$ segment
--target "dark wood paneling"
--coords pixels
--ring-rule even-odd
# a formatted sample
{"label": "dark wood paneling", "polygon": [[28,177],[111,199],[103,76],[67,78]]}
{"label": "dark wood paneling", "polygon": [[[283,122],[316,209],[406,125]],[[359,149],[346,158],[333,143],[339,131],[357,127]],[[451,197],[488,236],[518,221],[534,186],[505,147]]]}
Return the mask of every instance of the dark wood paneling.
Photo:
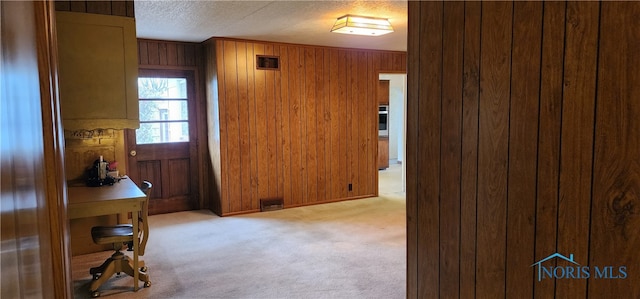
{"label": "dark wood paneling", "polygon": [[[423,33],[422,28],[422,3],[417,1],[408,1],[408,18],[412,25],[408,27],[407,46],[407,63],[418,67],[407,67],[407,106],[406,159],[406,194],[407,250],[407,298],[418,298],[417,290],[422,288],[419,284],[426,283],[433,285],[438,282],[419,280],[418,273],[418,257],[419,253],[418,248],[418,224],[417,205],[418,197],[417,193],[418,183],[418,156],[420,148],[418,135],[420,128],[418,108],[420,103],[420,86],[421,78],[427,74],[422,74],[419,66],[421,55],[421,46]],[[475,286],[475,277],[472,285]]]}
{"label": "dark wood paneling", "polygon": [[134,1],[126,0],[128,1],[59,1],[55,0],[55,7],[56,11],[64,11],[110,15],[114,15],[135,18],[134,5]]}
{"label": "dark wood paneling", "polygon": [[[285,207],[289,207],[369,196],[377,192],[372,180],[376,173],[375,149],[377,145],[376,119],[377,107],[374,85],[374,73],[370,65],[382,65],[374,57],[383,57],[382,52],[224,39],[216,39],[206,43],[206,47],[216,46],[218,61],[218,104],[220,108],[220,121],[225,123],[225,128],[221,125],[221,139],[227,139],[226,143],[221,142],[221,153],[228,155],[221,162],[223,181],[221,214],[225,215],[258,210],[260,198],[279,197],[284,199]],[[255,57],[257,53],[278,56],[280,60],[280,70],[258,70],[255,66]],[[386,62],[391,71],[402,71],[406,67],[394,65],[394,62],[404,62],[403,53],[389,52]]]}
{"label": "dark wood paneling", "polygon": [[[633,115],[640,114],[638,79],[640,74],[633,66],[640,64],[639,28],[640,2],[464,2],[464,38],[456,44],[455,23],[461,13],[453,7],[459,3],[409,2],[407,181],[407,298],[634,298],[640,296],[640,287],[635,276],[639,259],[634,250],[640,245],[638,221],[634,216],[640,190],[640,172],[636,148],[640,147],[640,124]],[[555,271],[561,278],[538,277],[536,262],[555,253],[570,256],[592,277],[570,278],[568,272]],[[564,261],[552,259],[541,265],[548,268],[572,266]],[[461,120],[461,142],[458,160],[453,156],[458,146],[455,140]],[[600,277],[595,267],[611,269],[609,280]],[[455,73],[461,49],[463,53],[463,73]],[[459,191],[460,195],[460,216],[454,202]],[[450,168],[460,168],[460,178]],[[447,37],[438,44],[440,34]],[[442,165],[437,175],[432,171]],[[457,117],[461,102],[461,119]],[[441,145],[439,154],[433,147]],[[459,262],[455,257],[459,247]]]}
{"label": "dark wood paneling", "polygon": [[146,67],[153,66],[151,67],[161,68],[163,67],[171,69],[173,68],[188,67],[194,68],[198,66],[197,62],[201,60],[202,45],[194,43],[154,40],[142,39],[138,39],[138,51],[139,62],[140,66]]}
{"label": "dark wood paneling", "polygon": [[[621,2],[602,2],[598,68],[598,80],[594,162],[593,197],[591,208],[591,233],[589,253],[589,265],[601,267],[613,266],[613,275],[626,279],[594,279],[588,283],[588,294],[590,298],[640,298],[640,289],[638,285],[640,269],[637,251],[640,246],[640,220],[637,215],[640,198],[640,158],[638,154],[640,147],[640,105],[638,101],[640,94],[640,69],[634,66],[640,65],[640,17],[640,5]],[[625,267],[626,275],[622,275],[619,267]]]}
{"label": "dark wood paneling", "polygon": [[[541,76],[539,112],[538,152],[537,199],[536,207],[535,256],[534,261],[541,260],[556,251],[556,247],[559,173],[560,139],[563,75],[564,34],[565,14],[566,2],[544,2],[544,24],[541,59]],[[554,296],[555,290],[555,280],[539,281],[534,283],[534,298],[549,298]]]}
{"label": "dark wood paneling", "polygon": [[478,125],[479,112],[480,44],[481,4],[477,2],[465,2],[464,39],[464,57],[462,94],[463,94],[462,145],[461,201],[460,206],[461,212],[460,217],[461,221],[460,228],[460,298],[475,298],[476,256],[476,212],[478,145]]}
{"label": "dark wood paneling", "polygon": [[426,37],[420,44],[420,52],[424,53],[419,62],[419,67],[425,71],[420,77],[418,95],[419,104],[415,108],[419,115],[416,121],[420,129],[416,137],[419,149],[417,153],[417,177],[422,178],[418,182],[415,196],[418,198],[416,205],[419,237],[417,241],[417,247],[421,248],[418,254],[418,279],[426,282],[418,287],[417,294],[418,298],[435,298],[439,296],[440,285],[441,281],[439,276],[441,260],[428,257],[439,256],[440,250],[439,238],[440,222],[439,214],[440,204],[439,200],[440,188],[440,159],[433,157],[440,157],[442,90],[442,80],[432,80],[436,78],[442,78],[443,2],[427,2],[420,6],[422,18],[420,24],[420,28],[429,28],[430,34],[425,33]]}
{"label": "dark wood paneling", "polygon": [[514,2],[513,13],[513,37],[511,53],[512,57],[511,74],[511,98],[509,118],[509,139],[507,223],[506,298],[523,298],[531,296],[533,292],[534,278],[534,271],[522,271],[531,265],[534,257],[535,239],[535,229],[536,177],[530,174],[536,173],[537,161],[538,123],[540,76],[540,59],[542,36],[542,2]]}
{"label": "dark wood paneling", "polygon": [[440,176],[442,181],[440,189],[440,232],[448,237],[441,240],[440,249],[440,298],[459,298],[460,274],[460,246],[461,212],[460,208],[461,198],[460,190],[461,178],[462,107],[463,67],[464,9],[464,2],[445,2],[443,14],[447,16],[443,23],[442,92],[441,121],[449,124],[441,127],[441,142],[440,146],[441,160]]}
{"label": "dark wood paneling", "polygon": [[[565,55],[564,66],[564,81],[562,113],[559,195],[558,218],[557,252],[574,255],[578,264],[586,264],[589,256],[589,234],[585,233],[590,226],[593,148],[596,84],[596,73],[599,7],[599,2],[568,2],[566,13]],[[558,279],[556,287],[556,296],[563,298],[581,298],[587,296],[587,280]]]}
{"label": "dark wood paneling", "polygon": [[480,101],[478,158],[477,247],[477,282],[476,295],[480,298],[505,298],[506,250],[507,174],[508,158],[510,86],[512,19],[512,2],[488,2],[482,4],[482,27],[480,81]]}

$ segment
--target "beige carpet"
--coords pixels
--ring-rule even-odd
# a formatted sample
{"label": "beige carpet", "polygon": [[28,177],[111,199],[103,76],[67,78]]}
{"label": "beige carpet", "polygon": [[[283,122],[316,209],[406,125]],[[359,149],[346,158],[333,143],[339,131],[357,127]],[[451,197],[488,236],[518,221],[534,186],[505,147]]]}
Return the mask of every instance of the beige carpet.
{"label": "beige carpet", "polygon": [[[150,238],[144,259],[149,269],[152,283],[151,287],[132,292],[132,278],[125,275],[115,276],[101,288],[101,297],[110,298],[406,298],[406,229],[405,202],[401,184],[401,166],[396,164],[389,169],[380,171],[380,197],[356,200],[229,217],[221,217],[204,210],[150,216]],[[88,285],[91,280],[88,269],[101,263],[112,252],[102,252],[73,257],[72,261],[75,298],[88,298]]]}

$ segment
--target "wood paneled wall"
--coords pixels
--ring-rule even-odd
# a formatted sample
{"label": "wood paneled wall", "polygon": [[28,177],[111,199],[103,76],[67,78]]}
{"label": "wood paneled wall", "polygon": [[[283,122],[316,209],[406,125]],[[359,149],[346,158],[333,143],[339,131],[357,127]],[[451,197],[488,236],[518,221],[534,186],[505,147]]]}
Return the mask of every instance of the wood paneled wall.
{"label": "wood paneled wall", "polygon": [[61,1],[55,0],[55,7],[56,11],[64,11],[110,15],[122,16],[134,18],[135,17],[134,8],[134,1],[130,0],[131,1]]}
{"label": "wood paneled wall", "polygon": [[196,43],[179,42],[143,39],[138,39],[139,63],[140,67],[163,67],[187,69],[199,66],[201,61],[201,45]]}
{"label": "wood paneled wall", "polygon": [[[407,178],[408,298],[640,298],[640,236],[640,220],[637,209],[640,202],[640,119],[636,116],[640,111],[640,67],[640,2],[441,2],[432,1],[409,3]],[[555,253],[574,257],[580,267],[589,267],[591,278],[538,279],[536,262]],[[626,277],[622,279],[596,278],[595,267],[613,266],[613,275],[620,275],[618,267],[626,267]],[[546,266],[571,266],[560,259],[546,262]]]}
{"label": "wood paneled wall", "polygon": [[[141,69],[148,69],[147,73],[157,70],[160,72],[163,70],[184,70],[193,71],[193,77],[195,80],[195,92],[196,106],[197,140],[194,140],[197,148],[197,159],[193,159],[194,161],[206,161],[204,163],[197,162],[197,165],[190,166],[198,169],[199,177],[197,182],[208,182],[212,171],[209,163],[205,163],[210,160],[207,147],[207,104],[205,96],[203,46],[198,43],[143,39],[138,39],[138,51],[139,65]],[[197,208],[205,209],[210,207],[210,198],[217,198],[218,193],[211,184],[203,184],[199,183],[197,186],[199,195]],[[160,176],[161,172],[155,175]]]}
{"label": "wood paneled wall", "polygon": [[[285,207],[290,207],[377,195],[377,100],[375,92],[380,71],[401,72],[406,71],[406,54],[402,52],[390,52],[344,49],[224,39],[213,39],[206,42],[208,100],[214,102],[219,114],[219,131],[210,132],[209,139],[219,138],[212,147],[220,162],[220,202],[213,205],[220,208],[216,212],[222,215],[258,211],[261,198],[283,198]],[[280,70],[256,70],[256,55],[277,55],[280,60]],[[215,122],[210,128],[216,128]]]}

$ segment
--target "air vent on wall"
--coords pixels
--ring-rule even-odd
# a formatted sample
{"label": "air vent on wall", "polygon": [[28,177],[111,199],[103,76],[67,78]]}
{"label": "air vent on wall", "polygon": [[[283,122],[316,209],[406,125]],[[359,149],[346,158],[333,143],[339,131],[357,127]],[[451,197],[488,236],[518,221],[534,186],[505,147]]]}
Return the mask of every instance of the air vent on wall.
{"label": "air vent on wall", "polygon": [[273,56],[257,55],[256,58],[256,67],[257,69],[266,70],[279,70],[279,57],[277,56]]}
{"label": "air vent on wall", "polygon": [[283,209],[283,198],[263,198],[265,199],[260,199],[260,209],[262,212],[267,211],[279,210]]}

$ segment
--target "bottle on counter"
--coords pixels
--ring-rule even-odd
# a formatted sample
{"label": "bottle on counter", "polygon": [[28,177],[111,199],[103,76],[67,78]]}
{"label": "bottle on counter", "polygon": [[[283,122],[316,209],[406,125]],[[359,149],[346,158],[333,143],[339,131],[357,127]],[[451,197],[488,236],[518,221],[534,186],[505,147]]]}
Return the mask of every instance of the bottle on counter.
{"label": "bottle on counter", "polygon": [[107,171],[108,171],[107,167],[108,163],[104,161],[102,154],[99,158],[98,169],[98,176],[100,180],[102,180],[106,179],[107,175]]}

